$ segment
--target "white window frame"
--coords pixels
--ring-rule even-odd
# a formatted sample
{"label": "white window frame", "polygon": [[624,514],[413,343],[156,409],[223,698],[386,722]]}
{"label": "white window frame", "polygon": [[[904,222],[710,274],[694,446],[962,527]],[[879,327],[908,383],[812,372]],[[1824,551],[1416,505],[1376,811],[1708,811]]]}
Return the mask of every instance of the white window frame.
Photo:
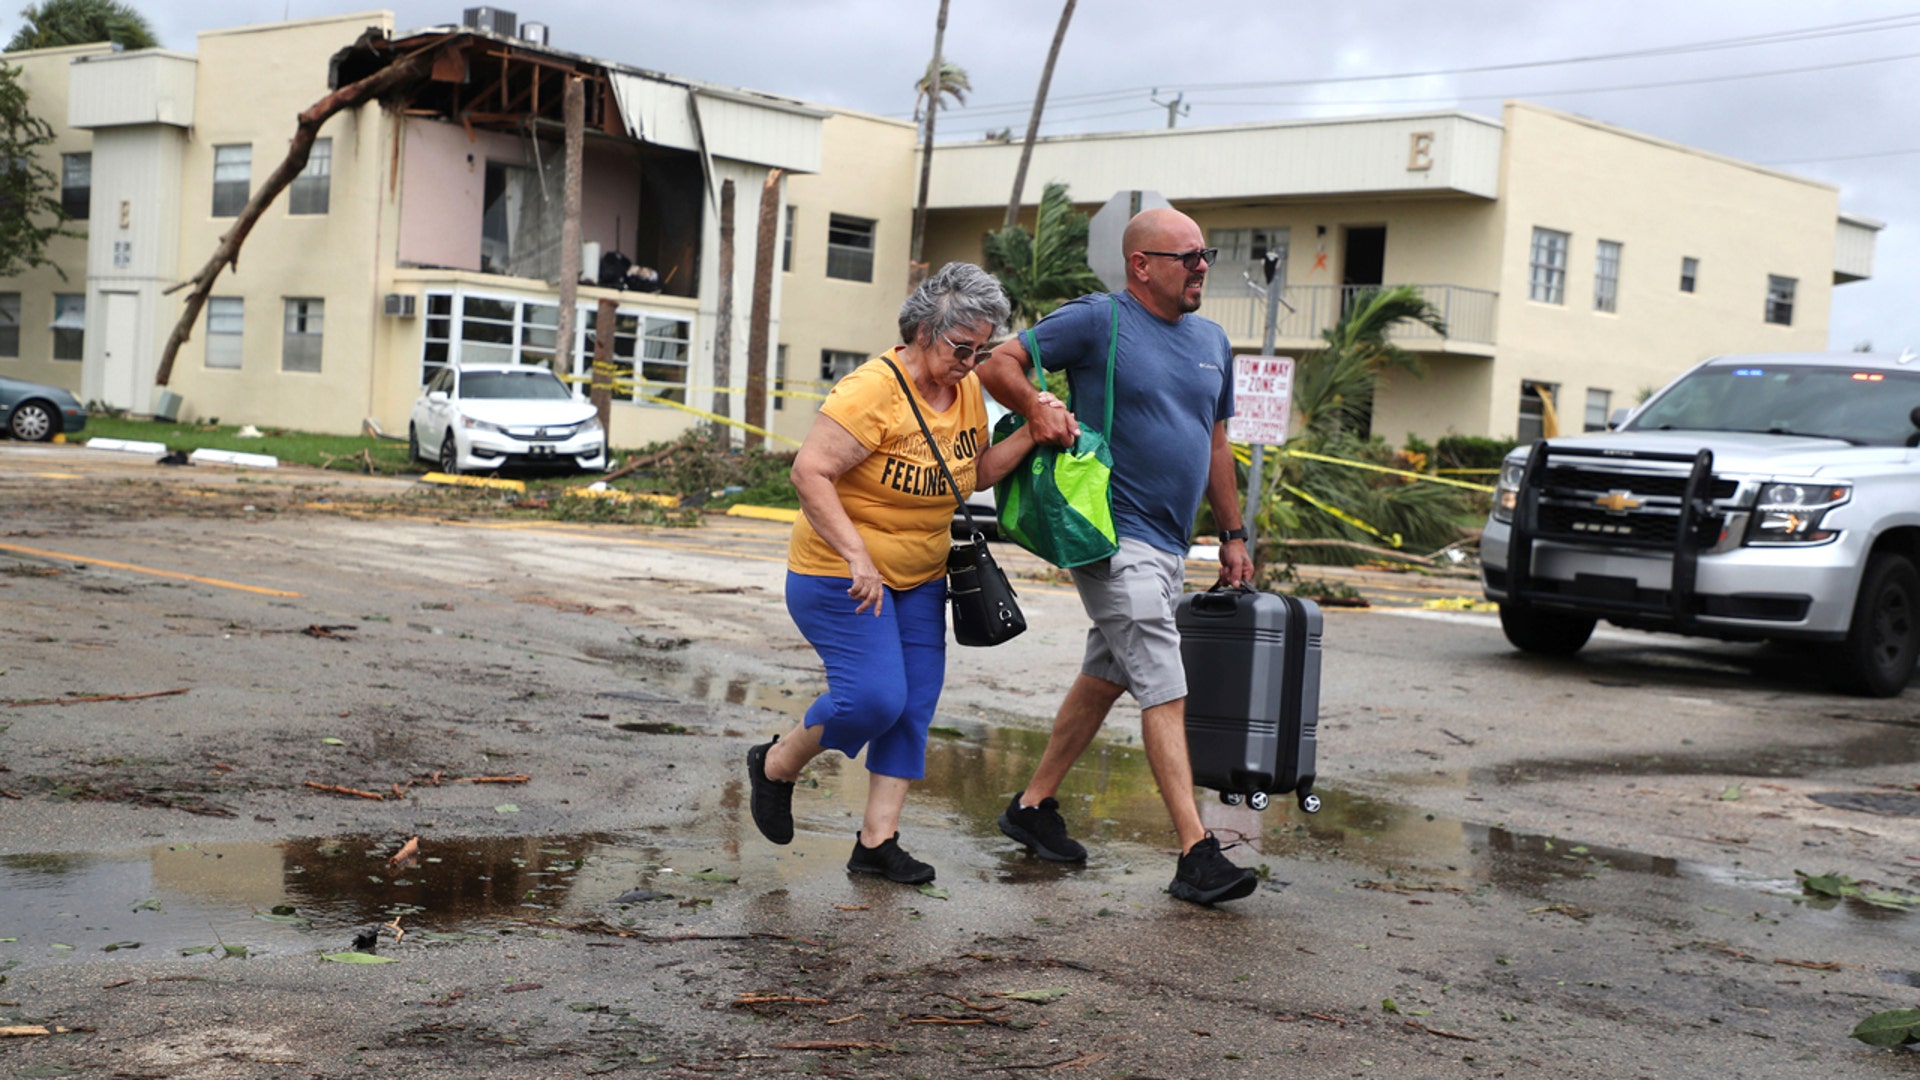
{"label": "white window frame", "polygon": [[211,217],[237,217],[243,210],[251,195],[251,143],[215,145],[211,202]]}
{"label": "white window frame", "polygon": [[1609,425],[1611,409],[1611,390],[1589,387],[1586,392],[1585,414],[1583,427],[1585,432],[1607,431]]}
{"label": "white window frame", "polygon": [[67,362],[80,362],[84,360],[87,298],[85,293],[55,293],[54,298],[54,319],[51,325],[53,340],[51,356],[53,360]]}
{"label": "white window frame", "polygon": [[1282,255],[1274,280],[1284,289],[1290,248],[1290,226],[1256,226],[1212,229],[1207,232],[1208,245],[1217,248],[1219,252],[1214,271],[1209,274],[1208,289],[1222,296],[1253,296],[1252,284],[1266,287],[1263,263],[1268,250],[1278,248]]}
{"label": "white window frame", "polygon": [[209,297],[206,310],[206,333],[203,364],[209,370],[240,370],[243,366],[244,318],[244,299],[239,297],[217,297]]}
{"label": "white window frame", "polygon": [[1768,278],[1764,319],[1767,324],[1791,327],[1793,323],[1793,313],[1797,289],[1797,278],[1769,274]]}
{"label": "white window frame", "polygon": [[316,297],[285,297],[283,303],[283,317],[280,371],[285,374],[319,375],[324,372],[324,347],[325,299]]}
{"label": "white window frame", "polygon": [[1533,230],[1530,252],[1530,299],[1539,302],[1564,306],[1566,277],[1571,233],[1536,226]]}
{"label": "white window frame", "polygon": [[1608,313],[1618,313],[1619,285],[1623,252],[1623,243],[1603,239],[1596,242],[1594,293],[1594,310]]}
{"label": "white window frame", "polygon": [[[426,291],[427,318],[421,356],[421,386],[427,385],[441,370],[485,363],[513,363],[550,367],[557,328],[540,315],[551,310],[557,323],[558,302],[521,294],[461,287]],[[693,315],[624,305],[616,308],[613,358],[616,379],[634,379],[634,353],[640,352],[641,391],[684,404],[690,380]],[[597,313],[597,302],[576,304],[572,378],[579,379],[589,371],[593,354],[592,329]],[[510,317],[467,311],[469,301],[512,305]],[[467,336],[468,321],[511,340],[491,343]],[[670,407],[636,400],[632,391],[615,388],[613,401],[653,408]],[[583,382],[569,382],[576,399],[585,397]]]}
{"label": "white window frame", "polygon": [[[877,244],[878,221],[834,212],[829,219],[826,270],[826,278],[871,284],[874,280],[874,267]],[[848,243],[846,238],[864,232],[865,244]]]}
{"label": "white window frame", "polygon": [[332,157],[331,138],[317,138],[310,148],[308,161],[303,169],[291,182],[288,189],[288,211],[291,216],[328,215],[330,206],[330,184]]}

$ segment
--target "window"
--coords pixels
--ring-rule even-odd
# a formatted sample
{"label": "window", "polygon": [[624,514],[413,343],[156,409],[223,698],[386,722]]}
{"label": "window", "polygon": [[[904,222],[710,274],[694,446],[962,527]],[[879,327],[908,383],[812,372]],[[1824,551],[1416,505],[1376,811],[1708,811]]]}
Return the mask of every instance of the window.
{"label": "window", "polygon": [[1619,278],[1621,265],[1622,245],[1618,242],[1602,240],[1597,243],[1594,290],[1594,310],[1612,313],[1617,311]]}
{"label": "window", "polygon": [[1587,390],[1584,426],[1584,432],[1607,431],[1610,417],[1610,400],[1611,394],[1609,390],[1590,388]]}
{"label": "window", "polygon": [[830,383],[836,382],[866,361],[868,357],[866,353],[835,350],[821,350],[821,380]]}
{"label": "window", "polygon": [[227,297],[212,297],[207,303],[207,334],[205,352],[205,366],[210,369],[239,370],[242,366],[242,349],[244,314],[244,303],[241,298]]}
{"label": "window", "polygon": [[690,324],[687,320],[633,312],[616,313],[613,349],[613,376],[617,383],[612,395],[614,400],[633,401],[638,397],[654,397],[685,404],[688,379],[690,343]]}
{"label": "window", "polygon": [[787,344],[779,344],[776,351],[774,389],[772,408],[777,411],[784,409],[787,372],[788,348]]}
{"label": "window", "polygon": [[792,269],[793,236],[795,228],[796,208],[790,204],[784,208],[784,234],[782,242],[781,271],[789,273]]}
{"label": "window", "polygon": [[53,359],[65,361],[79,361],[83,360],[86,320],[86,298],[84,294],[55,294],[54,299],[55,318],[52,324],[53,338]]}
{"label": "window", "polygon": [[324,301],[320,299],[302,298],[287,298],[285,302],[285,321],[281,368],[283,372],[319,373],[322,369],[324,313]]}
{"label": "window", "polygon": [[1557,388],[1554,384],[1527,381],[1522,383],[1516,437],[1521,444],[1528,444],[1550,435],[1548,428],[1553,428],[1551,434],[1558,434],[1558,425],[1554,412],[1554,395]]}
{"label": "window", "polygon": [[319,138],[311,147],[307,164],[291,183],[289,190],[289,213],[295,215],[318,215],[328,213],[331,166],[331,138]]}
{"label": "window", "polygon": [[1252,295],[1248,282],[1265,286],[1264,260],[1269,250],[1277,250],[1281,264],[1276,273],[1276,279],[1283,282],[1290,239],[1290,229],[1283,227],[1213,229],[1208,232],[1208,245],[1220,249],[1214,272],[1209,275],[1209,289],[1217,291],[1221,295]]}
{"label": "window", "polygon": [[421,376],[423,386],[429,386],[436,376],[450,369],[453,335],[451,318],[456,297],[449,293],[429,293],[426,297],[427,319],[424,332],[423,361]]}
{"label": "window", "polygon": [[21,294],[17,292],[0,292],[0,357],[18,358],[19,354],[19,331],[21,300]]}
{"label": "window", "polygon": [[1698,259],[1691,257],[1683,257],[1680,278],[1680,291],[1687,293],[1695,293],[1699,264]]}
{"label": "window", "polygon": [[212,217],[236,217],[245,206],[250,195],[251,144],[215,146],[215,159],[213,179]]}
{"label": "window", "polygon": [[62,154],[62,181],[61,200],[63,209],[70,219],[85,220],[89,217],[91,180],[91,153],[86,153]]}
{"label": "window", "polygon": [[1563,304],[1569,237],[1567,233],[1536,227],[1532,237],[1530,299],[1551,304]]}
{"label": "window", "polygon": [[1788,326],[1792,326],[1793,308],[1797,279],[1773,275],[1769,275],[1765,312],[1766,323]]}
{"label": "window", "polygon": [[875,221],[834,214],[830,216],[826,277],[871,283],[873,275]]}

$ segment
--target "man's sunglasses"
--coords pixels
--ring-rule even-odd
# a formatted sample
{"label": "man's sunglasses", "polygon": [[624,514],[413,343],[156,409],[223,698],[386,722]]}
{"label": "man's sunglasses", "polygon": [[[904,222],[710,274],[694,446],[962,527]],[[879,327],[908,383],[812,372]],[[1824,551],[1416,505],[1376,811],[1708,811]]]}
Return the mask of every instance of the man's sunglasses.
{"label": "man's sunglasses", "polygon": [[1216,262],[1219,248],[1210,248],[1196,249],[1181,253],[1154,251],[1141,251],[1144,255],[1170,258],[1179,260],[1188,271],[1198,270],[1202,261],[1211,266]]}
{"label": "man's sunglasses", "polygon": [[956,360],[964,361],[991,352],[994,346],[990,344],[974,345],[970,343],[955,343],[943,333],[939,337],[950,347]]}

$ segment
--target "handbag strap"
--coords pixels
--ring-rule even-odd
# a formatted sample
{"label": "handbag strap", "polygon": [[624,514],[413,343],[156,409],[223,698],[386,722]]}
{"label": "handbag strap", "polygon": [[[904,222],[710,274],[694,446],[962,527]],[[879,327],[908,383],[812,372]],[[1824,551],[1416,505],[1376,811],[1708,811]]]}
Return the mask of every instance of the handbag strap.
{"label": "handbag strap", "polygon": [[[1115,295],[1110,293],[1106,295],[1109,301],[1111,316],[1109,346],[1106,365],[1104,405],[1105,419],[1100,433],[1111,441],[1112,436],[1113,384],[1119,324],[1119,306]],[[1033,373],[1036,387],[1045,390],[1044,376],[1042,372],[1041,350],[1035,329],[1031,328],[1023,333],[1033,363]],[[1068,404],[1072,412],[1072,402]]]}
{"label": "handbag strap", "polygon": [[900,369],[890,358],[883,354],[879,357],[892,371],[906,396],[907,401],[938,465],[949,486],[949,490],[967,521],[969,532],[976,540],[983,540],[984,536],[978,530],[970,510],[958,491],[957,483],[954,479],[923,416],[918,408],[914,394]]}

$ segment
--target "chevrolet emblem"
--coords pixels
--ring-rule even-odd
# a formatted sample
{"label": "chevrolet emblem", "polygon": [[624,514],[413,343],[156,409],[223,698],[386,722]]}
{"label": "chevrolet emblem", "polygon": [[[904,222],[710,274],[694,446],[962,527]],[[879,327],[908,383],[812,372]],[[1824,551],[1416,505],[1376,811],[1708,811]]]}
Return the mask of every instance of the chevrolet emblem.
{"label": "chevrolet emblem", "polygon": [[1641,500],[1634,498],[1631,492],[1617,489],[1611,491],[1606,495],[1595,499],[1595,504],[1613,514],[1623,514],[1627,511],[1640,508],[1643,504]]}

